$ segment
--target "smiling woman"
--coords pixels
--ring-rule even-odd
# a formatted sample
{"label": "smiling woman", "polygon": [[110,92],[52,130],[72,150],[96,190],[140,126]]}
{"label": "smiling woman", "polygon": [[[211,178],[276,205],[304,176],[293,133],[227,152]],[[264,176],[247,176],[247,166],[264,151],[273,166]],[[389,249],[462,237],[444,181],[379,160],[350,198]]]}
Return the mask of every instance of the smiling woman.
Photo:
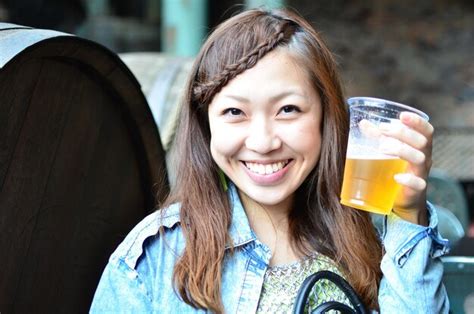
{"label": "smiling woman", "polygon": [[[395,212],[386,217],[384,236],[378,235],[372,224],[369,214],[341,205],[339,199],[349,123],[336,65],[331,53],[312,26],[300,16],[288,10],[269,11],[251,10],[237,15],[221,24],[208,38],[196,59],[186,91],[175,141],[178,157],[176,182],[164,208],[148,217],[131,232],[111,257],[97,289],[91,312],[130,310],[146,312],[197,312],[204,310],[219,313],[290,312],[295,302],[298,288],[310,274],[324,270],[340,274],[354,287],[366,307],[388,313],[447,312],[449,305],[441,280],[442,264],[439,258],[447,249],[436,231],[437,213],[426,201],[426,190],[405,189],[418,206],[405,209],[431,218],[428,227],[402,220]],[[401,137],[402,133],[425,138],[425,145],[410,148],[410,154],[430,153],[431,134],[420,131],[432,127],[427,123],[408,119],[399,130],[387,135],[399,139],[405,146],[413,142],[410,137]],[[308,312],[317,309],[322,303],[336,301],[349,304],[348,300],[335,285],[324,281],[315,286],[309,296]],[[430,160],[410,166],[411,175],[420,180],[426,179]]]}

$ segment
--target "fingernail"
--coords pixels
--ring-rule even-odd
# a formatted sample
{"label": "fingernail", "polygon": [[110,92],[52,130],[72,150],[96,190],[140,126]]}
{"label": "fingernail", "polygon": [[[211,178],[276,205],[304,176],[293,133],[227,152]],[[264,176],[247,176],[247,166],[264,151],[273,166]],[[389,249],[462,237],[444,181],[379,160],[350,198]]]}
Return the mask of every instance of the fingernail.
{"label": "fingernail", "polygon": [[425,160],[425,154],[422,152],[418,152],[417,155],[416,160],[417,158],[417,163],[420,164],[422,164]]}
{"label": "fingernail", "polygon": [[410,122],[412,119],[411,115],[409,114],[411,113],[406,112],[402,112],[400,115],[400,120],[402,120],[404,122]]}
{"label": "fingernail", "polygon": [[407,184],[409,182],[410,178],[410,174],[405,173],[401,173],[399,174],[395,174],[394,177],[395,181],[396,181],[401,184]]}

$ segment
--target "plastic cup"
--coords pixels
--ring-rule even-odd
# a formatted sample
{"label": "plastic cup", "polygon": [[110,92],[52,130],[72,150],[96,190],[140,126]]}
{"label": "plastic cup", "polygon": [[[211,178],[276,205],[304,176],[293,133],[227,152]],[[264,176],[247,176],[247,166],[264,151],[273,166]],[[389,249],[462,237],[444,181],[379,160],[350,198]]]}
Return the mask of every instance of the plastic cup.
{"label": "plastic cup", "polygon": [[391,139],[381,134],[379,127],[381,123],[395,124],[400,122],[399,117],[401,112],[412,112],[427,120],[430,118],[421,111],[406,105],[387,100],[368,97],[354,97],[347,100],[350,113],[350,129],[341,195],[341,203],[347,206],[375,213],[387,215],[391,212],[397,195],[401,187],[394,179],[395,174],[405,172],[408,163],[397,157],[385,154],[381,150],[382,142],[389,143]]}

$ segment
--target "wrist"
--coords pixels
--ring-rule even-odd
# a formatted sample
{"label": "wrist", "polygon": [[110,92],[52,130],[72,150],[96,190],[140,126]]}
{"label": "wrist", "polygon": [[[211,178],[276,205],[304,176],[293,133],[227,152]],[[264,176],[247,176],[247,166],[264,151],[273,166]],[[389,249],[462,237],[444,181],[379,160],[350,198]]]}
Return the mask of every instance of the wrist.
{"label": "wrist", "polygon": [[428,215],[426,205],[421,209],[419,208],[394,208],[393,211],[395,214],[404,220],[414,224],[416,224],[424,226],[428,226]]}

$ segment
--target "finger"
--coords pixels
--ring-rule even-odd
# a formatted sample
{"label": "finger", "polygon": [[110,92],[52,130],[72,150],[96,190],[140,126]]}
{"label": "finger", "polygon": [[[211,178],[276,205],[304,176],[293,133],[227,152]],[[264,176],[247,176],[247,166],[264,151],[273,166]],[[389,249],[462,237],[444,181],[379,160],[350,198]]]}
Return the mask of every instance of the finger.
{"label": "finger", "polygon": [[382,133],[376,125],[367,120],[364,119],[359,122],[359,128],[362,133],[365,136],[369,138],[376,138],[380,137]]}
{"label": "finger", "polygon": [[380,151],[385,154],[396,156],[402,159],[407,161],[412,164],[417,165],[422,165],[426,159],[426,155],[421,151],[394,138],[387,137],[382,140],[380,147]]}
{"label": "finger", "polygon": [[400,115],[400,121],[404,124],[421,133],[422,134],[426,137],[431,138],[433,135],[434,131],[434,127],[426,120],[420,116],[414,113],[408,112],[402,112]]}
{"label": "finger", "polygon": [[396,182],[402,185],[410,188],[417,191],[422,191],[426,188],[426,184],[427,185],[425,180],[410,173],[402,173],[394,175],[394,178]]}
{"label": "finger", "polygon": [[424,149],[428,143],[428,139],[424,135],[413,129],[401,123],[381,123],[379,128],[383,134],[397,139],[415,148],[420,149]]}

